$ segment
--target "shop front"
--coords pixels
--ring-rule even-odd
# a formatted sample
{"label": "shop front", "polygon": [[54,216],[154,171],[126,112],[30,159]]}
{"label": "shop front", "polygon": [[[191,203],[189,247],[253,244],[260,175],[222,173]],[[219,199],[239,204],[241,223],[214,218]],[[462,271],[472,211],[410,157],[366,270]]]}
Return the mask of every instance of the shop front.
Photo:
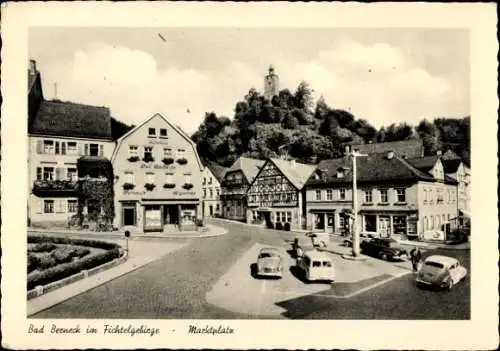
{"label": "shop front", "polygon": [[373,212],[361,212],[361,222],[362,220],[361,233],[366,235],[370,235],[384,238],[395,237],[407,238],[409,237],[418,236],[418,218],[416,213],[394,213],[386,212],[388,213],[380,212],[381,213]]}
{"label": "shop front", "polygon": [[182,203],[165,200],[154,203],[150,201],[143,201],[142,205],[144,215],[143,228],[144,232],[159,231],[163,232],[184,231],[191,231],[196,230],[199,204],[197,201],[183,201]]}

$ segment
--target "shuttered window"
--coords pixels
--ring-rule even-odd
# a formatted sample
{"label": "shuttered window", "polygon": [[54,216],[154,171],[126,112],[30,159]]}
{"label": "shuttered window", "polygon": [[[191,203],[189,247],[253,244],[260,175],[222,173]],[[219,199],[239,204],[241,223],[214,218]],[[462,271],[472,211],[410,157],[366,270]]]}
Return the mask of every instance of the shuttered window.
{"label": "shuttered window", "polygon": [[36,150],[37,154],[42,154],[43,152],[43,147],[42,140],[37,140],[36,146]]}
{"label": "shuttered window", "polygon": [[99,145],[99,156],[100,156],[102,157],[104,153],[104,147],[101,143],[101,145]]}
{"label": "shuttered window", "polygon": [[89,146],[88,144],[84,144],[84,155],[87,156],[89,155]]}
{"label": "shuttered window", "polygon": [[66,155],[66,142],[61,142],[61,153],[62,155]]}
{"label": "shuttered window", "polygon": [[43,178],[43,169],[41,167],[37,167],[36,170],[36,179],[38,180],[42,180]]}

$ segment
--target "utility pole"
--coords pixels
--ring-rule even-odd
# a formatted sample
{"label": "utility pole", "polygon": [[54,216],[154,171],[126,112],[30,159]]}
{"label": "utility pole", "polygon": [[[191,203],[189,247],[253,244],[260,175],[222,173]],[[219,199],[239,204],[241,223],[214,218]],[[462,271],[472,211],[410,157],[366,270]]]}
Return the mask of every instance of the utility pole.
{"label": "utility pole", "polygon": [[349,155],[351,156],[352,160],[353,173],[352,186],[353,191],[352,192],[352,204],[353,212],[352,217],[353,221],[352,248],[352,255],[357,258],[360,254],[360,237],[357,220],[358,215],[357,192],[357,172],[356,157],[364,157],[369,155],[361,154],[356,151],[351,151]]}

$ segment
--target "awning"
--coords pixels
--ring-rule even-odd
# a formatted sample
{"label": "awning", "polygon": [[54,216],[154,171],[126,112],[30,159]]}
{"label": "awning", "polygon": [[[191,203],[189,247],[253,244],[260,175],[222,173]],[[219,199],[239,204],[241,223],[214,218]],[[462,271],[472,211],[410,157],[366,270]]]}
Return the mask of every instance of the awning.
{"label": "awning", "polygon": [[467,211],[459,209],[459,212],[465,217],[469,218],[469,219],[471,218],[471,214]]}

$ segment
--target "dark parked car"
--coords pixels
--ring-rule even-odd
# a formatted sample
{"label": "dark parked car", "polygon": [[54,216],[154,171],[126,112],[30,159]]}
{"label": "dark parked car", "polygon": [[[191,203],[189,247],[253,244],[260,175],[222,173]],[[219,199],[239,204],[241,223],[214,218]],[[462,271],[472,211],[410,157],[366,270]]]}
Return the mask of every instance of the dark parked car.
{"label": "dark parked car", "polygon": [[368,255],[380,258],[384,260],[404,260],[408,259],[408,255],[407,251],[400,247],[397,241],[393,239],[387,238],[373,238],[366,240],[362,241],[360,245],[361,252]]}

